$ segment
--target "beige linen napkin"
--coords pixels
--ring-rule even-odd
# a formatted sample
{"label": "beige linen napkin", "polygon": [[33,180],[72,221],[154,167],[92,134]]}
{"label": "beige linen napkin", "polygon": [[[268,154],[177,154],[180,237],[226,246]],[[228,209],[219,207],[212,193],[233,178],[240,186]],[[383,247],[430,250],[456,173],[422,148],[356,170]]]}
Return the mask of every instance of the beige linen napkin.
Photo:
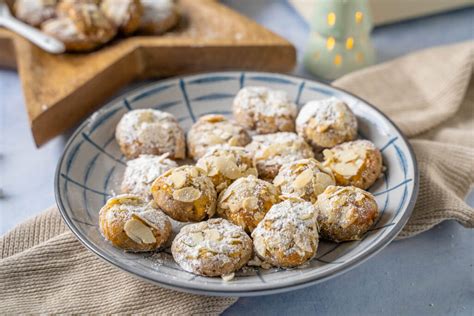
{"label": "beige linen napkin", "polygon": [[[445,219],[454,219],[467,227],[474,227],[474,210],[464,203],[464,198],[474,180],[474,131],[474,80],[471,80],[473,59],[472,54],[472,42],[419,52],[391,62],[366,69],[339,79],[334,84],[358,95],[376,105],[393,119],[411,139],[420,167],[420,193],[413,215],[399,237],[409,237],[428,229]],[[142,281],[109,265],[84,248],[64,225],[57,210],[54,206],[36,217],[18,226],[0,238],[1,257],[0,262],[0,313],[147,313],[170,314],[218,314],[235,302],[235,298],[222,298],[186,294],[161,288]]]}

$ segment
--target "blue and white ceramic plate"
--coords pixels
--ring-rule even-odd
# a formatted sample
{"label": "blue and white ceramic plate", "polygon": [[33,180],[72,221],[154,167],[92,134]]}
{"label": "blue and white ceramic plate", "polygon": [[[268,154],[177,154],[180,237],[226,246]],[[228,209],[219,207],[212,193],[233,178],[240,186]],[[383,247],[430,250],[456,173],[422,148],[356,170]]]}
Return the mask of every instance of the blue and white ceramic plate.
{"label": "blue and white ceramic plate", "polygon": [[[213,295],[229,295],[246,296],[282,292],[303,287],[326,280],[354,267],[379,251],[395,238],[407,221],[413,209],[418,187],[418,173],[413,151],[400,130],[383,114],[366,102],[346,92],[318,82],[279,74],[252,72],[221,72],[195,75],[161,81],[142,87],[111,102],[95,113],[79,127],[68,143],[57,169],[55,188],[57,203],[66,223],[84,245],[110,263],[132,274],[165,287],[189,292]],[[369,189],[375,196],[380,209],[380,218],[362,240],[342,243],[321,242],[316,256],[308,265],[290,270],[277,269],[263,270],[251,268],[238,272],[232,281],[226,283],[220,278],[208,278],[194,275],[180,269],[167,251],[159,254],[137,254],[125,252],[114,247],[103,239],[98,229],[98,212],[109,197],[119,192],[120,182],[126,163],[114,138],[115,127],[122,115],[128,111],[140,108],[154,108],[174,114],[184,129],[188,130],[196,119],[205,114],[216,113],[231,116],[231,103],[239,89],[249,85],[260,85],[283,90],[300,106],[310,100],[326,98],[334,96],[346,102],[358,117],[360,137],[373,141],[382,151],[386,173]]]}

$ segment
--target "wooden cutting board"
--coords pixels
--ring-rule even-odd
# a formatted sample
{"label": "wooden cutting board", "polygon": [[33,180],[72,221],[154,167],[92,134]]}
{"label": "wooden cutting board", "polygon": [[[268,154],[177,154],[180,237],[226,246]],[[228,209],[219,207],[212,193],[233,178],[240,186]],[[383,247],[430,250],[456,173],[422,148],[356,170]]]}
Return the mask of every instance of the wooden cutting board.
{"label": "wooden cutting board", "polygon": [[179,25],[174,31],[162,36],[136,36],[117,40],[101,49],[87,54],[74,54],[52,55],[43,51],[22,38],[4,29],[0,29],[0,66],[17,68],[21,80],[31,128],[35,143],[39,146],[76,124],[121,88],[133,81],[193,72],[232,69],[246,69],[287,72],[295,66],[296,54],[294,47],[286,40],[223,5],[211,0],[179,0],[178,4],[183,16]]}

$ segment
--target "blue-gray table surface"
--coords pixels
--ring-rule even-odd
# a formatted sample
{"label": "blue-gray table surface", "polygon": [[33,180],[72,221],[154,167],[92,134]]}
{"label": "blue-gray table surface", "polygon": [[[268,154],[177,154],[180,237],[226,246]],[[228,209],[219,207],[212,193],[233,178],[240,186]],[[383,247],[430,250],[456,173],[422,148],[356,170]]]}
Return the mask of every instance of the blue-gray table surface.
{"label": "blue-gray table surface", "polygon": [[[466,229],[454,222],[448,221],[423,234],[406,240],[393,242],[375,257],[346,273],[323,283],[289,293],[240,299],[223,314],[228,315],[253,314],[264,315],[291,315],[312,314],[345,315],[380,314],[393,315],[444,315],[449,314],[474,315],[474,231]],[[68,136],[60,136],[37,150],[31,138],[18,75],[13,71],[0,69],[0,235],[4,233],[25,219],[33,216],[54,203],[53,180],[55,168]],[[378,53],[378,61],[382,62],[424,48],[474,39],[474,7],[376,28],[373,32],[373,41]],[[288,39],[297,47],[300,61],[309,32],[308,24],[284,1],[223,0],[229,5]],[[310,77],[299,62],[294,74]],[[474,195],[472,191],[468,199],[470,204],[474,206]]]}

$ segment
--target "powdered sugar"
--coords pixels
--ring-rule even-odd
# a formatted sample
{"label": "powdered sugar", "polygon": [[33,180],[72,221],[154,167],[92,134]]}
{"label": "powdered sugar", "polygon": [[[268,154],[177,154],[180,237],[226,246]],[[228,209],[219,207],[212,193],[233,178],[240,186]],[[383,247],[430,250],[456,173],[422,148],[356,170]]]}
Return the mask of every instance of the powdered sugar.
{"label": "powdered sugar", "polygon": [[286,115],[292,117],[296,117],[297,111],[296,105],[290,101],[286,92],[281,90],[274,90],[264,87],[245,87],[239,91],[234,100],[234,107],[239,107],[245,111],[249,111],[267,116],[277,116]]}
{"label": "powdered sugar", "polygon": [[302,126],[312,118],[314,118],[319,125],[324,125],[331,126],[337,124],[341,121],[347,124],[353,128],[357,128],[357,122],[353,119],[353,115],[346,115],[350,110],[344,102],[334,97],[322,100],[314,100],[306,103],[300,111],[296,120],[297,126]]}
{"label": "powdered sugar", "polygon": [[139,158],[134,159],[127,162],[127,167],[125,171],[122,186],[122,190],[127,193],[139,195],[148,200],[152,198],[150,190],[152,182],[158,177],[167,171],[173,168],[178,167],[177,163],[167,158],[169,154],[164,154],[160,156],[148,155],[140,155]]}

